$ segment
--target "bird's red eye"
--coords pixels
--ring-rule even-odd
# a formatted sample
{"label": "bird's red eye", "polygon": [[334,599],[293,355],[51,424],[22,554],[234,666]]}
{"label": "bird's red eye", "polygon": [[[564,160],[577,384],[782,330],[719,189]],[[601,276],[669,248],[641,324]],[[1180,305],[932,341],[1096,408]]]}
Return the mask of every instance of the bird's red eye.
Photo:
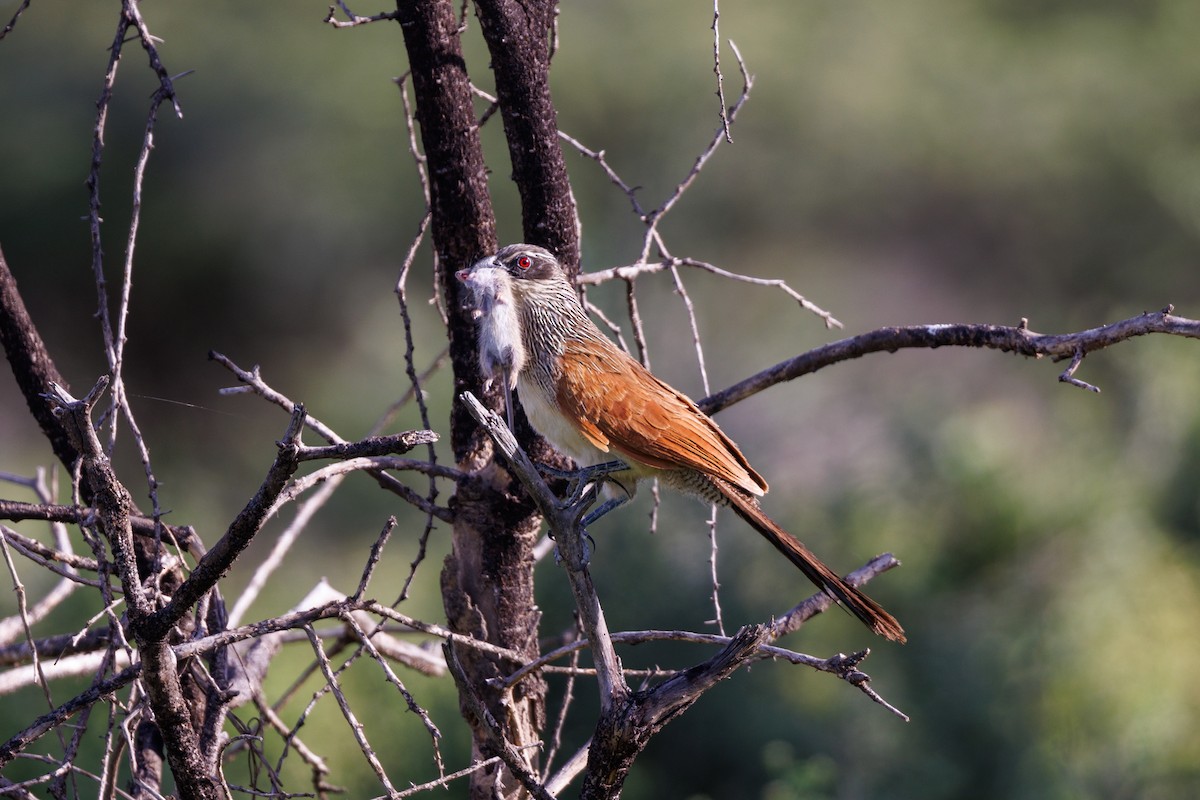
{"label": "bird's red eye", "polygon": [[516,265],[522,270],[528,270],[532,264],[532,260],[527,256],[521,256],[516,259]]}

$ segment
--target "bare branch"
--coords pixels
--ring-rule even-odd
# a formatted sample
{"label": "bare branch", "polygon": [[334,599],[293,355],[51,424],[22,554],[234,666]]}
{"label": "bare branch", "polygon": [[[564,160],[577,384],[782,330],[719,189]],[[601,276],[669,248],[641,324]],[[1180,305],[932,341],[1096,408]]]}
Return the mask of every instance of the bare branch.
{"label": "bare branch", "polygon": [[713,55],[714,65],[713,70],[717,80],[717,94],[719,101],[719,113],[724,131],[725,138],[729,145],[733,143],[727,111],[724,90],[724,80],[720,63],[719,0],[713,0],[713,22],[711,28],[713,32]]}
{"label": "bare branch", "polygon": [[[429,430],[417,430],[384,436],[371,436],[355,442],[340,442],[329,446],[317,447],[300,446],[295,457],[300,461],[323,459],[334,459],[345,460],[405,453],[418,446],[437,442],[440,438],[438,434]],[[442,471],[445,477],[457,477],[461,473],[448,469]],[[412,462],[413,466],[425,462]]]}
{"label": "bare branch", "polygon": [[842,328],[843,324],[829,312],[813,303],[781,279],[760,278],[726,270],[701,260],[666,256],[658,260],[641,262],[580,274],[576,282],[582,285],[598,285],[615,279],[632,280],[644,274],[651,274],[683,267],[688,267],[711,273],[720,277],[753,285],[776,288],[785,293],[805,310],[819,317],[824,321],[827,328]]}
{"label": "bare branch", "polygon": [[[12,521],[37,520],[84,525],[93,525],[99,510],[93,507],[50,504],[35,504],[0,499],[0,518]],[[163,535],[181,549],[197,557],[203,555],[204,549],[191,526],[175,526],[162,524]],[[134,535],[153,538],[156,533],[155,520],[144,516],[131,513],[130,524]]]}
{"label": "bare branch", "polygon": [[90,417],[91,410],[109,384],[108,377],[102,376],[85,399],[79,401],[58,385],[52,384],[47,398],[58,413],[76,450],[81,453],[81,474],[97,502],[97,523],[112,546],[124,592],[132,614],[139,620],[145,619],[152,611],[143,589],[136,564],[130,515],[133,503],[128,491],[117,478],[108,459],[104,454]]}
{"label": "bare branch", "polygon": [[1200,339],[1200,321],[1174,316],[1172,305],[1157,312],[1147,312],[1135,317],[1079,332],[1062,334],[1038,334],[1029,329],[1024,320],[1017,326],[961,324],[941,324],[883,328],[821,346],[769,368],[697,403],[707,413],[712,414],[776,384],[808,374],[827,366],[877,352],[895,352],[901,349],[952,346],[993,349],[1036,358],[1049,357],[1054,360],[1073,359],[1066,373],[1068,379],[1087,354],[1141,335],[1159,333]]}
{"label": "bare branch", "polygon": [[7,23],[0,31],[0,40],[7,36],[15,27],[22,13],[29,7],[31,0],[24,0]]}
{"label": "bare branch", "polygon": [[582,509],[562,506],[550,491],[532,463],[519,447],[513,434],[496,414],[487,410],[468,392],[460,398],[509,460],[513,471],[540,509],[553,533],[574,594],[581,624],[590,647],[597,669],[601,708],[605,712],[614,705],[622,705],[631,692],[622,675],[620,662],[614,650],[602,609],[587,567],[585,549],[579,523]]}
{"label": "bare branch", "polygon": [[[342,0],[338,0],[336,4],[330,6],[327,15],[322,21],[337,29],[353,27],[380,21],[385,21],[398,19],[398,12],[383,12],[367,17],[362,16],[352,13]],[[339,7],[348,19],[344,21],[336,19],[336,14]]]}
{"label": "bare branch", "polygon": [[294,410],[284,438],[279,442],[279,452],[259,489],[230,525],[225,534],[198,563],[167,604],[138,625],[140,634],[148,639],[158,639],[228,572],[237,556],[246,548],[260,529],[277,497],[298,465],[296,457],[301,429],[305,416],[303,406],[298,405]]}
{"label": "bare branch", "polygon": [[466,705],[469,712],[483,723],[485,728],[491,735],[485,743],[486,747],[498,756],[531,794],[540,800],[554,800],[535,774],[531,770],[524,754],[505,738],[503,729],[475,691],[455,651],[457,638],[451,638],[444,646],[447,663],[459,689],[460,696]]}
{"label": "bare branch", "polygon": [[332,692],[343,715],[364,757],[390,797],[395,797],[397,793],[376,754],[366,737],[363,728],[342,691],[322,645],[311,626],[305,625],[304,630],[308,634],[313,650],[317,657],[320,668],[328,687]]}
{"label": "bare branch", "polygon": [[[271,387],[262,379],[257,366],[248,371],[241,368],[224,355],[211,350],[209,358],[216,361],[233,373],[246,386],[234,387],[222,390],[223,395],[249,391],[282,408],[289,410],[296,406],[291,400]],[[454,515],[447,509],[433,505],[431,501],[418,494],[394,477],[379,469],[367,470],[383,488],[393,492],[411,504],[443,521],[452,521]],[[331,444],[343,444],[347,441],[315,417],[305,415],[305,425]]]}

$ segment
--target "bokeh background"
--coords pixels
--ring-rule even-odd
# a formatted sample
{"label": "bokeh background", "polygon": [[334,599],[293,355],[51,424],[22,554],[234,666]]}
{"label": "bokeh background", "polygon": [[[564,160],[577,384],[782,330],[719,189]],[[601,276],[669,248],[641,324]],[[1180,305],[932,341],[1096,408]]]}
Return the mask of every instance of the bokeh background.
{"label": "bokeh background", "polygon": [[[1089,357],[1078,375],[1104,389],[1098,396],[1055,382],[1061,366],[989,352],[928,351],[872,356],[784,385],[722,413],[720,420],[772,484],[767,510],[842,570],[890,549],[905,563],[870,590],[906,624],[907,647],[876,642],[847,615],[827,614],[785,644],[821,656],[870,646],[874,687],[913,717],[906,725],[827,676],[764,663],[725,682],[655,740],[628,781],[625,798],[1191,798],[1200,794],[1200,505],[1200,343],[1152,336]],[[783,278],[846,325],[831,332],[780,293],[687,272],[713,390],[824,341],[884,325],[929,322],[1029,323],[1038,332],[1075,331],[1174,303],[1180,315],[1200,317],[1200,5],[1188,1],[805,2],[723,5],[720,32],[737,43],[756,81],[733,135],[663,226],[673,251],[756,276]],[[215,348],[262,374],[348,438],[360,435],[405,388],[402,329],[392,287],[423,208],[393,78],[407,69],[399,30],[391,23],[338,31],[324,26],[319,2],[146,3],[142,7],[170,72],[195,71],[177,82],[184,118],[163,112],[146,180],[125,373],[173,522],[192,523],[212,543],[260,481],[286,418],[253,397],[217,395],[232,380],[205,356]],[[104,371],[86,221],[91,129],[117,15],[116,4],[35,2],[0,46],[0,244],[63,373],[82,392]],[[717,127],[710,5],[677,1],[585,3],[563,2],[553,80],[561,127],[607,158],[650,208],[684,176]],[[614,629],[712,628],[704,508],[667,498],[652,536],[649,497],[597,526],[594,572]],[[350,480],[305,536],[252,616],[286,611],[321,575],[350,591],[385,516],[406,511],[366,479]],[[108,125],[102,187],[108,276],[119,276],[130,202],[131,171],[155,82],[140,47],[126,46]],[[731,518],[718,529],[724,621],[731,627],[781,612],[809,590],[788,565]],[[368,662],[348,673],[364,723],[393,778],[430,778],[429,738]],[[640,223],[593,162],[567,154],[583,221],[585,270],[631,262],[640,247]],[[704,395],[682,304],[665,277],[638,284],[655,370],[691,394]],[[0,470],[27,474],[52,460],[12,382],[0,376]],[[335,708],[326,698],[301,735],[334,762],[351,798],[379,793]],[[451,768],[467,758],[450,681],[409,678],[411,689],[441,724]],[[425,248],[411,283],[420,367],[444,347]],[[520,237],[519,215],[498,124],[484,134],[503,240]],[[381,600],[393,600],[414,553],[420,519],[404,515],[374,588]],[[448,533],[438,530],[406,612],[440,620],[437,574]],[[550,562],[538,576],[548,636],[571,626],[569,592]],[[39,690],[0,698],[1,738],[47,707]],[[693,647],[625,650],[627,666],[679,666],[707,656]],[[38,632],[70,631],[98,610],[82,593]],[[594,698],[584,682],[564,745],[571,751],[588,736]],[[447,435],[448,376],[429,383],[435,428]],[[310,656],[301,648],[278,662],[271,689],[282,690]],[[469,63],[480,86],[492,83],[472,18]],[[269,545],[259,541],[225,587],[233,597]],[[741,89],[732,51],[721,51],[730,101]],[[592,299],[620,318],[621,293],[600,289]],[[122,450],[122,473],[136,494],[142,468]],[[22,567],[31,596],[47,585],[38,570]],[[283,714],[294,721],[315,682]],[[306,773],[293,758],[288,771],[300,789]],[[0,613],[14,613],[13,592],[3,592]],[[79,685],[55,685],[57,703]],[[419,425],[409,412],[393,428]]]}

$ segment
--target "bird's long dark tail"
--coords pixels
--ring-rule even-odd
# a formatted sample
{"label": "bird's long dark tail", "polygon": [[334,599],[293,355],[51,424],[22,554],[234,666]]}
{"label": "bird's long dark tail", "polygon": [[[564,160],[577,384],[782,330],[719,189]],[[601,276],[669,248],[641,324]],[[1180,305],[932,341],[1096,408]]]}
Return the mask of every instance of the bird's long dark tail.
{"label": "bird's long dark tail", "polygon": [[724,494],[735,512],[777,548],[817,586],[839,601],[874,632],[891,640],[903,643],[906,639],[904,632],[897,620],[863,592],[845,581],[823,562],[801,542],[781,528],[763,512],[756,499],[728,485]]}

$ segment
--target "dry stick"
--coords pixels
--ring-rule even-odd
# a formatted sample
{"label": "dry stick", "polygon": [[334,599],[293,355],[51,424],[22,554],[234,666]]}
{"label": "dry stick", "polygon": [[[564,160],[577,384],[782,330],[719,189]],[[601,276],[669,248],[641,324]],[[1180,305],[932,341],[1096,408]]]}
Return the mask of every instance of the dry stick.
{"label": "dry stick", "polygon": [[[76,583],[99,587],[98,581],[93,581],[80,577],[73,567],[96,570],[99,565],[93,560],[75,555],[65,526],[60,523],[52,523],[50,527],[58,548],[54,549],[0,524],[0,534],[17,552],[46,569],[59,575],[63,578],[28,611],[28,621],[32,624],[38,623],[72,594]],[[21,483],[32,490],[40,503],[49,503],[57,491],[57,478],[53,479],[54,487],[46,485],[46,470],[38,467],[36,479],[16,480],[16,476],[4,475],[6,479]],[[0,643],[12,642],[25,626],[21,620],[14,618],[0,621]],[[61,567],[50,560],[63,562],[66,566]]]}
{"label": "dry stick", "polygon": [[[325,504],[347,475],[356,471],[374,472],[380,469],[425,468],[427,463],[403,459],[361,457],[352,458],[321,468],[299,479],[292,480],[278,496],[267,513],[264,522],[277,514],[283,506],[314,487],[319,487],[315,493],[300,504],[285,530],[275,538],[271,550],[255,570],[246,588],[240,595],[229,616],[229,625],[237,625],[260,593],[317,511]],[[353,452],[400,452],[429,440],[436,440],[436,434],[427,431],[399,434],[392,437],[376,437],[362,442],[331,446],[327,448],[300,448],[296,458],[301,461],[316,458],[337,458]]]}
{"label": "dry stick", "polygon": [[234,561],[258,533],[276,499],[300,464],[296,457],[305,415],[303,405],[297,405],[293,410],[289,424],[283,438],[278,444],[278,454],[258,490],[229,526],[226,532],[198,563],[167,604],[140,625],[142,635],[151,638],[164,634],[229,571]]}
{"label": "dry stick", "polygon": [[510,461],[512,469],[541,511],[555,537],[572,588],[582,627],[590,645],[596,667],[602,714],[611,708],[625,703],[631,691],[624,679],[619,660],[614,650],[602,609],[587,567],[583,538],[580,534],[579,521],[583,508],[563,508],[540,477],[535,467],[518,445],[512,433],[498,416],[487,410],[471,393],[463,393],[460,398]]}
{"label": "dry stick", "polygon": [[[670,641],[706,645],[728,645],[732,637],[684,630],[643,630],[614,632],[610,636],[612,642],[634,645],[658,641]],[[508,689],[534,672],[552,669],[547,665],[590,644],[585,638],[563,645],[523,664],[507,677],[492,679],[489,683],[494,687]],[[823,666],[830,660],[796,652],[765,643],[760,649],[762,658],[784,657],[791,662],[823,671],[829,671]],[[795,607],[806,609],[806,619],[828,608],[829,604],[819,600],[820,595],[814,595]],[[625,670],[627,675],[640,674],[651,676],[676,674],[677,669],[635,670]],[[861,575],[871,574],[870,565],[852,574]],[[773,628],[771,636],[772,641],[782,635]],[[570,670],[577,674],[589,674],[587,669]],[[876,561],[892,557],[888,556],[877,557]],[[555,671],[568,672],[567,668],[559,668]],[[891,559],[894,565],[899,563]]]}
{"label": "dry stick", "polygon": [[[659,223],[671,210],[696,179],[704,167],[714,154],[723,140],[724,125],[715,134],[708,145],[695,160],[690,171],[676,187],[670,196],[656,209],[642,219],[647,226],[644,236],[640,261],[648,261],[651,247],[657,237]],[[754,82],[753,76],[749,74],[742,56],[734,44],[729,42],[736,57],[743,80],[743,90],[737,101],[729,108],[726,124],[732,123],[740,110],[748,99]]]}
{"label": "dry stick", "polygon": [[360,601],[367,590],[375,571],[381,559],[383,549],[388,541],[397,523],[396,517],[392,514],[386,521],[370,551],[367,561],[362,572],[358,586],[350,599],[356,602]]}
{"label": "dry stick", "polygon": [[[410,150],[416,160],[426,202],[426,212],[403,260],[401,270],[394,289],[400,309],[405,341],[405,368],[410,384],[410,388],[416,401],[422,425],[428,430],[432,427],[420,376],[417,372],[415,362],[415,344],[407,298],[407,279],[416,257],[417,251],[427,232],[432,218],[430,206],[428,180],[421,163],[414,150],[415,142],[412,136],[412,121],[409,117],[406,122],[410,130]],[[425,558],[428,541],[433,529],[435,518],[432,511],[427,511],[424,527],[418,539],[418,551],[410,565],[410,571],[397,598],[397,603],[406,599],[417,569]],[[435,506],[438,490],[434,475],[430,474],[425,498],[431,509]],[[431,442],[427,449],[429,463],[434,466],[437,462],[437,450]]]}
{"label": "dry stick", "polygon": [[713,0],[713,22],[711,28],[713,32],[713,45],[714,71],[717,81],[717,94],[719,101],[719,113],[724,131],[725,138],[729,145],[733,143],[730,127],[730,121],[727,113],[723,82],[723,76],[720,63],[719,0]]}
{"label": "dry stick", "polygon": [[631,728],[637,729],[644,725],[652,725],[660,727],[692,703],[715,684],[749,661],[754,659],[770,639],[770,627],[763,625],[744,626],[731,638],[723,649],[707,662],[687,670],[681,670],[642,696],[637,708],[637,720],[627,721]]}
{"label": "dry stick", "polygon": [[[108,300],[103,270],[103,256],[99,249],[99,171],[102,157],[104,120],[115,80],[116,63],[119,58],[119,44],[114,42],[114,50],[100,103],[104,105],[97,123],[89,187],[92,193],[93,261],[101,310],[102,327],[112,386],[112,411],[122,408],[132,425],[132,413],[125,396],[122,374],[124,348],[127,340],[126,327],[132,283],[133,256],[141,209],[141,193],[146,165],[153,146],[153,133],[159,106],[169,98],[178,117],[183,117],[171,80],[157,53],[153,38],[141,16],[138,3],[133,0],[123,0],[118,32],[121,45],[130,26],[136,30],[139,40],[149,57],[151,67],[158,77],[160,85],[152,97],[142,145],[133,172],[134,185],[129,230],[127,235],[121,294],[117,309],[117,322],[115,332],[109,316]],[[138,432],[137,437],[150,484],[150,492],[157,518],[159,510],[157,503],[157,486],[151,471],[144,442]],[[117,435],[116,414],[111,412],[108,451],[111,456]]]}
{"label": "dry stick", "polygon": [[[209,358],[219,363],[231,372],[245,385],[220,390],[220,394],[230,394],[251,392],[287,410],[291,409],[295,404],[283,394],[270,387],[261,377],[258,367],[248,371],[240,368],[225,356],[215,351],[210,351]],[[449,509],[431,504],[420,495],[389,474],[379,470],[367,470],[381,486],[423,511],[431,511],[439,520],[450,522],[453,516]],[[306,414],[304,424],[331,444],[346,443],[344,439],[315,417]]]}
{"label": "dry stick", "polygon": [[[25,588],[20,579],[6,539],[0,537],[0,549],[12,580],[13,590],[16,596],[18,608],[18,616],[22,624],[26,641],[32,655],[32,666],[37,678],[37,682],[42,690],[48,708],[53,709],[55,704],[35,646],[32,631],[32,623],[28,613]],[[68,581],[67,586],[72,586]]]}
{"label": "dry stick", "polygon": [[[328,482],[321,484],[316,492],[299,504],[284,530],[272,539],[271,549],[254,570],[246,587],[239,595],[228,616],[228,625],[237,626],[242,620],[252,604],[257,600],[261,592],[316,513],[327,502],[347,475],[329,476]],[[275,514],[285,504],[301,493],[295,490],[296,485],[294,481],[283,491],[272,505],[264,522]]]}
{"label": "dry stick", "polygon": [[110,60],[103,80],[101,94],[96,104],[97,114],[93,129],[92,156],[90,170],[86,183],[89,193],[89,226],[91,239],[92,265],[98,297],[97,315],[100,321],[102,334],[110,364],[112,360],[112,346],[115,338],[111,321],[104,269],[101,230],[100,170],[102,165],[107,116],[122,50],[132,20],[123,7],[118,22],[116,33],[110,49]]}
{"label": "dry stick", "polygon": [[[110,800],[118,792],[117,783],[117,775],[120,768],[120,757],[124,749],[125,741],[124,737],[120,735],[114,735],[114,731],[123,730],[117,719],[117,703],[108,703],[109,714],[108,723],[105,730],[103,754],[99,768],[100,782],[96,796],[102,800]],[[85,727],[81,725],[76,727],[78,733],[82,733]]]}
{"label": "dry stick", "polygon": [[[115,340],[106,343],[112,387],[112,423],[109,430],[108,452],[110,457],[115,447],[118,429],[115,418],[115,410],[120,409],[129,426],[143,466],[147,481],[154,519],[162,517],[158,497],[158,483],[154,475],[148,447],[136,421],[125,390],[123,371],[127,324],[132,287],[133,262],[142,205],[142,193],[145,171],[153,145],[154,130],[159,106],[169,96],[161,86],[153,95],[147,118],[142,146],[133,170],[133,194],[122,275],[121,294],[118,302]],[[152,50],[152,44],[141,20],[137,15],[138,29],[145,45]],[[136,3],[131,6],[133,14],[138,14]]]}
{"label": "dry stick", "polygon": [[237,642],[280,631],[294,629],[321,619],[338,617],[349,611],[364,611],[391,619],[413,630],[443,639],[456,635],[460,644],[502,659],[513,664],[523,663],[525,658],[522,654],[484,641],[463,637],[442,626],[425,622],[399,612],[374,600],[356,602],[349,597],[341,600],[331,601],[315,608],[291,612],[280,616],[212,634],[202,638],[176,645],[174,649],[178,658],[197,657]]}
{"label": "dry stick", "polygon": [[31,0],[23,0],[23,1],[4,28],[0,30],[0,40],[7,36],[15,27],[19,18],[25,10],[29,7]]}
{"label": "dry stick", "polygon": [[633,332],[634,339],[638,349],[637,358],[647,370],[651,369],[649,351],[646,342],[643,324],[639,313],[633,281],[626,281],[626,296],[628,313]]}
{"label": "dry stick", "polygon": [[[50,562],[57,562],[67,566],[57,568],[63,571],[59,573],[65,577],[78,579],[90,585],[98,585],[96,581],[88,582],[78,578],[73,570],[78,569],[96,572],[99,567],[96,559],[74,554],[71,550],[57,550],[34,539],[25,536],[17,531],[0,524],[0,531],[11,546],[27,558],[48,569],[53,569],[57,566]],[[0,642],[8,638],[0,633]]]}
{"label": "dry stick", "polygon": [[419,717],[430,737],[439,776],[444,776],[445,770],[440,745],[442,734],[425,709],[417,703],[413,696],[371,640],[371,636],[357,623],[351,614],[347,613],[340,617],[344,624],[352,630],[361,644],[380,667],[387,681],[395,686],[404,699],[409,710]]}
{"label": "dry stick", "polygon": [[[32,664],[12,667],[0,674],[0,695],[7,695],[26,687],[38,685],[43,681],[57,681],[69,678],[85,678],[106,672],[111,669],[120,669],[130,665],[131,659],[124,650],[108,651],[111,641],[104,641],[102,652],[87,652],[65,656],[51,661],[46,656],[53,657],[54,653],[44,654],[41,647],[36,648],[38,667]],[[52,701],[48,707],[54,708]]]}
{"label": "dry stick", "polygon": [[[380,21],[399,19],[399,12],[383,12],[367,17],[362,16],[352,13],[342,0],[337,0],[336,4],[330,6],[326,17],[321,21],[337,29],[354,27]],[[336,20],[336,12],[339,7],[346,16],[346,21]]]}
{"label": "dry stick", "polygon": [[[1174,316],[1172,305],[1160,311],[1144,313],[1138,316],[1079,332],[1062,334],[1041,334],[1030,330],[1025,319],[1017,327],[974,324],[946,324],[887,327],[824,345],[777,364],[698,402],[701,409],[711,414],[774,385],[814,372],[824,367],[877,352],[894,352],[901,349],[955,346],[994,349],[1036,358],[1049,357],[1054,360],[1072,359],[1072,364],[1059,379],[1078,386],[1084,382],[1070,379],[1075,369],[1087,354],[1140,335],[1159,333],[1200,339],[1200,321]],[[1085,383],[1082,388],[1096,389]]]}
{"label": "dry stick", "polygon": [[843,324],[830,313],[813,303],[782,279],[760,278],[723,269],[703,260],[665,255],[660,259],[619,266],[580,274],[576,282],[583,285],[598,285],[616,279],[631,280],[645,274],[652,274],[680,267],[687,267],[711,273],[720,277],[753,285],[775,288],[785,293],[806,311],[820,317],[828,328],[842,328]]}
{"label": "dry stick", "polygon": [[304,743],[293,730],[289,728],[275,710],[266,702],[260,692],[254,696],[255,707],[265,721],[291,745],[305,762],[309,765],[322,781],[324,777],[330,773],[330,769],[323,758]]}
{"label": "dry stick", "polygon": [[[822,591],[811,596],[776,618],[774,625],[774,638],[778,639],[799,629],[805,622],[833,606],[835,602],[828,594]],[[884,553],[877,556],[862,567],[845,576],[845,580],[853,586],[861,587],[879,575],[900,565],[899,561],[892,553]]]}
{"label": "dry stick", "polygon": [[363,730],[363,725],[359,722],[342,691],[320,640],[311,626],[305,625],[304,630],[308,636],[326,682],[345,718],[363,755],[390,797],[395,797],[397,793]]}
{"label": "dry stick", "polygon": [[[694,306],[683,282],[677,266],[672,265],[670,270],[677,294],[681,297],[688,319],[701,378],[701,384],[706,395],[711,392],[706,367],[705,359]],[[717,532],[718,508],[716,504],[711,504],[708,525],[710,545],[709,563],[712,590],[711,595],[714,611],[714,619],[718,632],[722,635],[726,634],[719,595],[719,584],[717,564],[718,547]],[[659,237],[659,247],[666,256],[665,245]],[[724,119],[724,99],[722,95],[722,114]]]}
{"label": "dry stick", "polygon": [[[32,646],[40,658],[52,661],[58,661],[74,652],[88,652],[106,647],[110,640],[106,631],[98,631],[90,633],[85,632],[83,636],[68,634],[56,634],[33,640]],[[13,643],[0,648],[0,666],[18,666],[32,660],[32,654],[29,650],[30,644],[24,641]]]}
{"label": "dry stick", "polygon": [[[177,115],[182,116],[171,82],[158,56],[154,41],[134,0],[124,0],[98,108],[92,151],[92,164],[88,179],[94,272],[112,390],[108,452],[114,451],[118,430],[116,409],[121,410],[129,424],[146,476],[155,524],[156,543],[162,534],[158,487],[147,446],[126,396],[122,371],[136,238],[140,220],[142,188],[146,166],[153,146],[153,134],[159,107],[169,97]],[[127,31],[132,24],[161,84],[151,99],[142,146],[133,171],[133,195],[116,329],[112,328],[105,285],[100,234],[100,205],[99,174],[103,150],[103,135],[122,45]],[[153,671],[146,684],[164,733],[180,790],[185,795],[212,796],[215,789],[197,763],[194,736],[186,724],[172,725],[183,707],[173,663],[169,663]],[[163,643],[143,643],[143,660],[152,667]],[[147,609],[136,595],[131,598],[131,619],[141,622]],[[119,545],[132,551],[132,532],[126,537],[122,530],[120,544],[111,531],[107,531],[115,549]],[[106,733],[106,758],[110,752],[112,709]],[[82,729],[77,728],[68,761],[72,760]],[[118,498],[132,508],[132,501],[113,477],[113,482],[125,495]],[[122,526],[129,527],[129,508],[123,514]],[[122,570],[123,581],[131,576],[126,562]],[[131,577],[138,580],[135,566]],[[156,555],[162,552],[156,545]]]}
{"label": "dry stick", "polygon": [[[24,536],[0,523],[0,537],[18,553],[46,570],[59,575],[62,579],[29,610],[30,620],[35,623],[43,619],[56,608],[73,592],[75,583],[99,589],[100,581],[82,577],[70,566],[60,566],[53,561],[64,561],[84,569],[99,569],[96,560],[60,552]],[[0,620],[0,645],[11,642],[21,626],[14,616]]]}
{"label": "dry stick", "polygon": [[[462,637],[441,626],[421,621],[374,601],[356,602],[348,598],[315,608],[289,613],[278,617],[220,632],[172,647],[176,660],[199,657],[241,641],[280,631],[303,627],[320,619],[339,617],[348,611],[362,610],[394,620],[414,630],[444,639],[454,636],[459,646],[467,646],[519,665],[526,659],[522,654],[483,641]],[[134,664],[108,680],[94,686],[60,705],[0,745],[0,767],[4,766],[27,746],[75,714],[102,698],[112,694],[136,679],[141,671],[141,664]]]}
{"label": "dry stick", "polygon": [[592,739],[590,738],[568,759],[558,771],[545,782],[546,790],[556,796],[560,793],[581,773],[587,768]]}
{"label": "dry stick", "polygon": [[438,779],[414,786],[400,792],[395,797],[404,798],[423,793],[436,788],[446,788],[451,781],[467,776],[482,769],[488,768],[501,762],[500,756],[495,756],[476,763],[471,766],[443,776]]}
{"label": "dry stick", "polygon": [[[416,397],[418,393],[417,389],[411,384],[403,394],[389,405],[380,415],[370,428],[369,433],[374,436],[392,423],[399,411]],[[447,344],[430,362],[418,376],[419,380],[418,386],[424,385],[435,373],[443,368],[449,359],[449,348]]]}
{"label": "dry stick", "polygon": [[127,668],[108,680],[98,683],[75,697],[36,719],[28,726],[11,737],[0,746],[0,769],[7,764],[28,746],[75,714],[89,707],[99,700],[112,694],[130,683],[137,678],[141,670],[141,665],[135,665]]}
{"label": "dry stick", "polygon": [[361,609],[393,620],[417,631],[444,639],[454,636],[459,646],[468,646],[472,648],[515,664],[520,664],[525,660],[525,656],[519,652],[502,647],[485,641],[463,636],[442,626],[425,622],[403,614],[376,601],[367,601],[360,604]]}
{"label": "dry stick", "polygon": [[[275,538],[271,550],[255,570],[248,584],[229,615],[229,624],[237,625],[260,593],[317,511],[327,502],[331,494],[348,474],[357,471],[374,473],[381,469],[413,469],[432,472],[441,477],[455,477],[442,472],[456,473],[450,468],[429,469],[427,462],[383,457],[352,458],[329,465],[290,482],[278,495],[263,521],[273,518],[283,507],[314,487],[318,487],[316,492],[300,504],[285,530]],[[431,432],[422,431],[396,435],[395,440],[406,442],[409,447],[437,437]],[[345,451],[353,451],[353,445],[348,445]],[[299,455],[303,455],[306,449],[302,448]],[[388,449],[396,449],[396,444]]]}
{"label": "dry stick", "polygon": [[631,351],[620,326],[609,318],[600,307],[595,305],[586,299],[586,294],[584,300],[584,304],[587,311],[594,317],[600,320],[615,338],[619,346],[627,353],[633,355]]}
{"label": "dry stick", "polygon": [[[545,766],[540,776],[540,780],[545,783],[550,779],[552,763],[561,746],[568,712],[574,699],[574,688],[577,675],[573,672],[568,674],[563,693],[562,703],[556,718],[549,745],[546,750],[544,758]],[[571,668],[578,669],[579,651],[577,650],[571,653]],[[557,792],[550,790],[552,794]]]}
{"label": "dry stick", "polygon": [[[42,784],[49,783],[74,768],[72,764],[60,764],[54,771],[38,777],[19,782],[13,782],[0,775],[0,786],[5,796],[12,796],[22,799],[37,800],[36,796],[29,793],[28,789]],[[32,760],[50,761],[47,756],[31,756]]]}
{"label": "dry stick", "polygon": [[[92,524],[97,512],[95,508],[79,505],[34,504],[0,499],[0,519],[6,519],[11,521],[34,520],[74,524],[84,526]],[[194,531],[188,526],[171,526],[163,524],[163,528],[167,536],[179,544],[180,549],[198,557],[203,555],[204,549]],[[140,536],[155,536],[155,521],[148,517],[131,514],[130,523],[134,533]]]}
{"label": "dry stick", "polygon": [[102,376],[83,401],[76,399],[60,386],[53,383],[47,396],[81,456],[81,477],[91,489],[96,499],[98,526],[112,546],[125,596],[135,620],[144,620],[152,610],[139,577],[134,552],[132,526],[129,518],[133,503],[127,489],[120,483],[103,451],[90,417],[92,409],[109,384],[108,376]]}
{"label": "dry stick", "polygon": [[503,729],[475,691],[455,651],[457,636],[448,640],[443,647],[447,663],[468,712],[484,723],[488,736],[484,745],[495,753],[528,791],[539,800],[554,800],[533,772],[519,749],[505,738]]}
{"label": "dry stick", "polygon": [[[138,641],[142,665],[142,683],[163,736],[169,761],[182,795],[197,798],[216,798],[216,787],[201,761],[198,734],[191,723],[181,690],[176,658],[164,639],[171,628],[191,606],[191,602],[169,615],[170,604],[160,612],[155,612],[142,584],[135,560],[132,529],[129,518],[133,503],[128,491],[117,478],[102,448],[90,418],[91,410],[108,384],[107,376],[102,378],[83,401],[76,400],[58,385],[52,385],[49,398],[58,410],[74,445],[81,455],[81,476],[91,488],[99,510],[99,527],[115,552],[118,569],[129,610],[130,626]],[[185,582],[170,603],[179,601],[189,583]]]}
{"label": "dry stick", "polygon": [[718,507],[715,503],[710,508],[710,513],[707,523],[709,533],[710,547],[709,561],[711,586],[711,597],[714,613],[714,618],[708,622],[716,625],[719,634],[726,635],[719,594],[720,584],[718,574],[718,542],[717,531]]}

